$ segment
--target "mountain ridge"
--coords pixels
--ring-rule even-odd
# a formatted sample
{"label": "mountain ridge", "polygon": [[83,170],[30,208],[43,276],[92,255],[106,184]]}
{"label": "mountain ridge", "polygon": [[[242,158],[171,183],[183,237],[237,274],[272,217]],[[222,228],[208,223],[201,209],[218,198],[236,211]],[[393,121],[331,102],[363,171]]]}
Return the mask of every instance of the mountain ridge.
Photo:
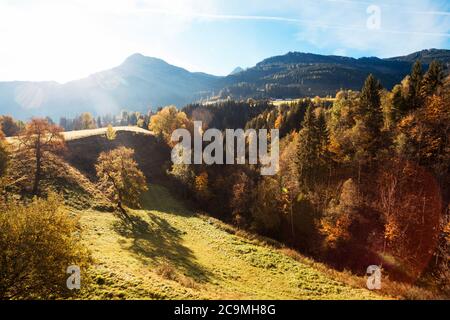
{"label": "mountain ridge", "polygon": [[427,49],[402,56],[389,58],[365,57],[359,58],[298,52],[290,52],[286,54],[267,58],[259,62],[255,66],[227,76],[217,76],[200,72],[191,72],[183,68],[172,65],[159,58],[145,56],[139,53],[132,54],[119,65],[111,69],[94,73],[84,78],[61,84],[53,81],[34,82],[24,81],[0,82],[0,113],[23,119],[33,116],[72,117],[82,112],[91,112],[96,115],[118,112],[123,109],[145,112],[161,106],[173,104],[179,107],[201,100],[231,98],[235,99],[258,98],[289,98],[333,95],[342,88],[358,90],[369,73],[373,73],[387,89],[400,81],[409,73],[412,63],[417,59],[421,59],[426,65],[434,59],[440,60],[448,70],[450,63],[450,50],[442,49]]}

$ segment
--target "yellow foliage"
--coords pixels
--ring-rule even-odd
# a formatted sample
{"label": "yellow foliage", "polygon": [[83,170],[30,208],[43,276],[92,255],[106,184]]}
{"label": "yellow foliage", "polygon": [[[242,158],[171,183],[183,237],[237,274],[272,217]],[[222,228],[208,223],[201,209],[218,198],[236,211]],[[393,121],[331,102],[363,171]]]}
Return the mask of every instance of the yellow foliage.
{"label": "yellow foliage", "polygon": [[283,120],[283,118],[281,114],[279,114],[275,122],[274,127],[275,129],[279,129],[281,126],[281,124]]}
{"label": "yellow foliage", "polygon": [[109,124],[107,128],[106,135],[106,136],[108,140],[114,140],[116,137],[116,132],[113,128],[111,124]]}
{"label": "yellow foliage", "polygon": [[204,193],[207,192],[208,188],[208,176],[207,172],[203,172],[195,178],[195,187],[196,191],[200,193]]}
{"label": "yellow foliage", "polygon": [[77,235],[79,231],[77,219],[71,217],[62,205],[62,198],[54,194],[50,194],[47,199],[40,199],[36,198],[28,205],[15,203],[5,204],[1,211],[0,218],[0,268],[1,272],[0,281],[0,299],[48,298],[56,294],[69,294],[66,285],[67,276],[66,271],[69,266],[76,265],[84,272],[89,260],[89,253],[82,245]]}
{"label": "yellow foliage", "polygon": [[185,113],[177,110],[175,106],[169,106],[164,108],[155,115],[151,117],[150,121],[149,128],[152,131],[157,135],[161,135],[164,139],[169,145],[174,145],[171,141],[171,136],[174,130],[183,128],[186,129],[191,129],[190,121]]}

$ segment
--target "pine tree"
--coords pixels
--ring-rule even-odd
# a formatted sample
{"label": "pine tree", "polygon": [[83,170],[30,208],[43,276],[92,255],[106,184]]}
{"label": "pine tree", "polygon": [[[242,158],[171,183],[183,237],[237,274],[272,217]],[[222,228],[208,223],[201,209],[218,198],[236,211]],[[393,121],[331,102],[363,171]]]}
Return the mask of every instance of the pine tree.
{"label": "pine tree", "polygon": [[322,110],[319,114],[317,118],[316,124],[318,132],[318,136],[320,147],[320,152],[322,153],[328,144],[329,142],[329,134],[328,130],[324,111]]}
{"label": "pine tree", "polygon": [[418,59],[413,65],[410,77],[409,88],[408,102],[411,109],[415,109],[419,107],[421,103],[420,94],[421,85],[423,77],[423,72],[421,63]]}
{"label": "pine tree", "polygon": [[320,143],[316,120],[311,105],[309,105],[306,112],[304,120],[302,124],[302,129],[300,129],[297,150],[297,166],[299,175],[300,183],[308,189],[311,188],[318,165],[318,156],[320,147]]}
{"label": "pine tree", "polygon": [[380,94],[381,85],[371,73],[365,82],[361,92],[360,100],[356,114],[356,119],[359,123],[358,124],[361,131],[360,134],[361,145],[359,146],[362,150],[361,154],[368,154],[373,157],[375,156],[382,139],[381,138],[381,129],[383,125],[383,115],[381,107]]}
{"label": "pine tree", "polygon": [[420,97],[423,99],[435,93],[438,88],[442,85],[443,81],[443,73],[441,64],[437,60],[433,60],[430,65],[428,70],[424,76],[421,84],[420,91]]}
{"label": "pine tree", "polygon": [[391,110],[392,114],[392,118],[395,122],[396,121],[401,117],[405,115],[407,110],[407,105],[405,100],[403,96],[402,89],[401,85],[397,85],[393,88],[392,93],[392,106]]}

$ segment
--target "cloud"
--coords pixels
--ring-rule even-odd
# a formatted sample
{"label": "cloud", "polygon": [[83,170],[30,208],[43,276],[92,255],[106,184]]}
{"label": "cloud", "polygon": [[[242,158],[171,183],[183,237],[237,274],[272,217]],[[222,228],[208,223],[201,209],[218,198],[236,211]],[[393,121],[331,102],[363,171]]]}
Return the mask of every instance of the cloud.
{"label": "cloud", "polygon": [[308,42],[319,48],[344,48],[358,51],[362,53],[370,52],[374,55],[384,57],[404,54],[427,48],[443,48],[448,47],[450,35],[450,22],[447,16],[447,12],[441,10],[442,6],[436,1],[430,1],[424,0],[404,2],[404,6],[400,4],[395,5],[379,3],[381,28],[377,30],[371,30],[366,27],[366,23],[369,16],[366,11],[368,4],[357,1],[344,1],[340,0],[330,2],[330,6],[325,10],[319,5],[305,7],[302,12],[302,16],[315,17],[324,25],[302,25],[297,35],[299,41]]}
{"label": "cloud", "polygon": [[[275,2],[267,0],[169,0],[0,0],[0,80],[51,80],[66,81],[86,76],[93,72],[110,68],[120,63],[130,54],[136,52],[163,58],[169,62],[193,70],[219,70],[223,65],[223,70],[245,63],[267,56],[295,50],[358,55],[396,56],[431,47],[448,48],[450,43],[450,32],[449,5],[447,0],[397,0],[396,4],[387,1],[341,0],[279,0]],[[368,15],[365,9],[373,3],[381,7],[381,29],[369,30],[366,26]],[[237,46],[222,46],[222,41],[241,44]],[[278,35],[283,42],[277,40]]]}

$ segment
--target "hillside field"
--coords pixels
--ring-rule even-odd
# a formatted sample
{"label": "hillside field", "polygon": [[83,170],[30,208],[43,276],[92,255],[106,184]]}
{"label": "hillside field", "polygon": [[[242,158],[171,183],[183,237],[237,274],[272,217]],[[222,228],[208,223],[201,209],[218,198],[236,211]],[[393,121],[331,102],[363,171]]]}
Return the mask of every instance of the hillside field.
{"label": "hillside field", "polygon": [[82,291],[82,298],[93,299],[378,299],[382,297],[366,289],[353,287],[334,278],[318,268],[308,259],[295,259],[287,255],[289,250],[275,247],[255,238],[249,237],[214,219],[191,212],[169,194],[163,186],[151,185],[144,197],[142,210],[133,210],[134,227],[127,226],[114,214],[91,210],[79,211],[83,233],[83,240],[92,252],[94,264],[87,278],[87,288]]}

